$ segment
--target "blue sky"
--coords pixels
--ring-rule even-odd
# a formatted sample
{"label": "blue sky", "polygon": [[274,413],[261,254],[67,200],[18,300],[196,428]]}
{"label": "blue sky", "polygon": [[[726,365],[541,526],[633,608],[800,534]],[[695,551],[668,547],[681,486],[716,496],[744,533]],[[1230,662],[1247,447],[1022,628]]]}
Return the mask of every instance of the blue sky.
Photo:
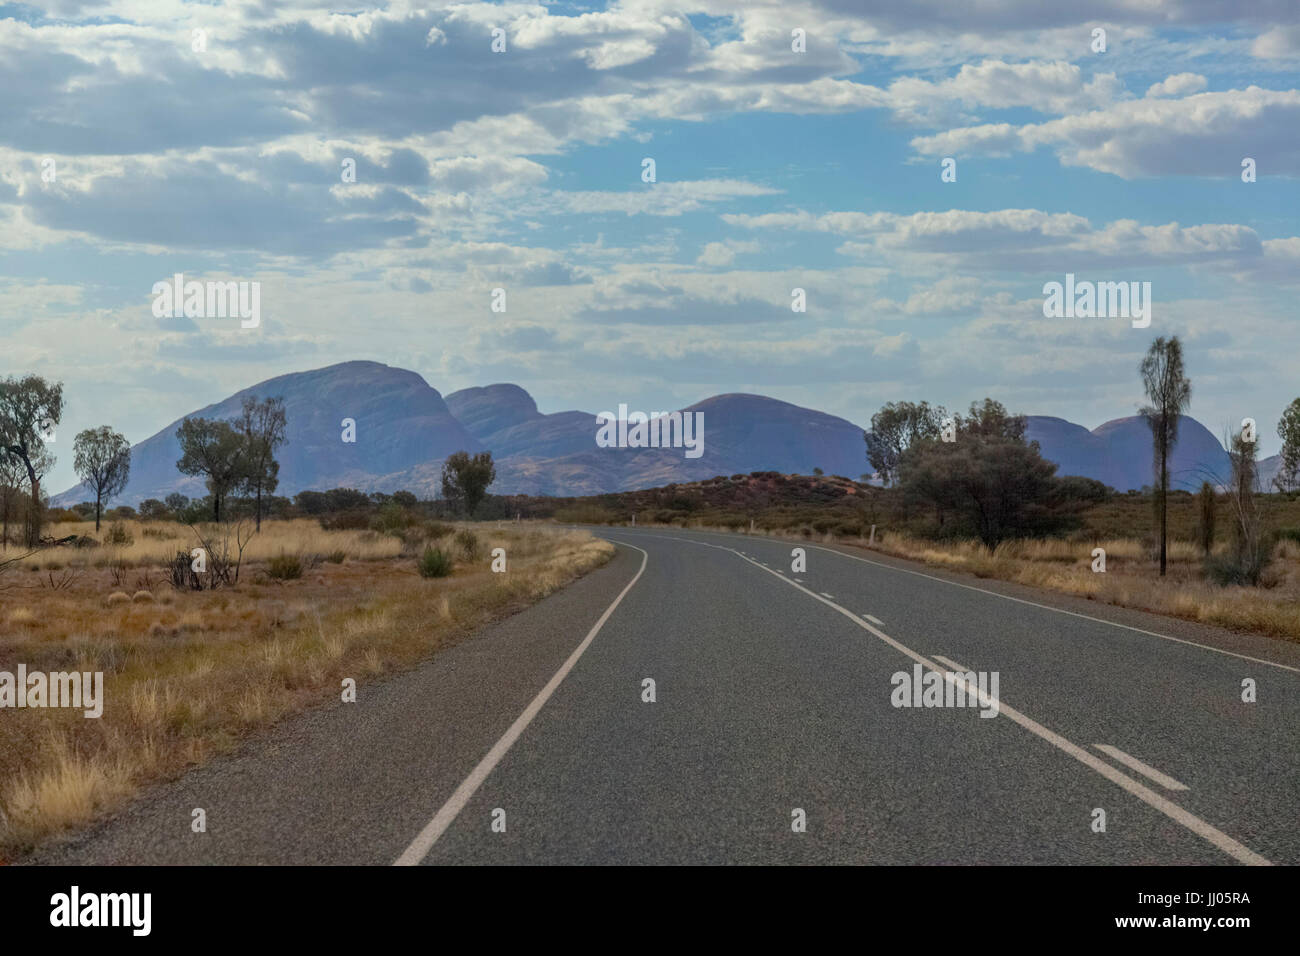
{"label": "blue sky", "polygon": [[[212,5],[159,0],[56,0],[42,6],[0,5],[0,305],[0,374],[35,372],[64,382],[67,405],[48,488],[72,485],[70,435],[106,423],[138,442],[181,415],[267,377],[363,357],[417,370],[440,392],[508,380],[528,388],[543,410],[675,407],[728,391],[756,391],[865,422],[884,401],[922,398],[956,408],[988,395],[1023,413],[1057,415],[1090,427],[1133,412],[1142,400],[1135,368],[1154,335],[1180,335],[1193,384],[1192,413],[1218,435],[1248,415],[1261,422],[1263,454],[1276,452],[1275,420],[1300,390],[1300,133],[1300,4],[1085,0],[1064,4],[1001,0],[970,10],[935,0],[569,4],[386,4],[338,8],[263,0]],[[261,282],[262,326],[241,330],[237,318],[155,319],[150,289],[177,271],[189,278]],[[1069,273],[1096,281],[1151,281],[1155,306],[1148,330],[1122,319],[1044,319],[1042,286]],[[790,311],[792,288],[807,290],[807,313]],[[957,182],[940,182],[942,158],[957,160]],[[494,287],[508,290],[505,314],[489,310]],[[1242,157],[1257,161],[1257,182],[1241,182]],[[657,182],[641,182],[642,158],[655,159]],[[492,28],[505,30],[506,52],[490,51]],[[343,159],[356,159],[357,182],[341,181]],[[805,53],[790,49],[794,29],[806,31]],[[1096,27],[1106,30],[1106,52],[1091,49]]]}

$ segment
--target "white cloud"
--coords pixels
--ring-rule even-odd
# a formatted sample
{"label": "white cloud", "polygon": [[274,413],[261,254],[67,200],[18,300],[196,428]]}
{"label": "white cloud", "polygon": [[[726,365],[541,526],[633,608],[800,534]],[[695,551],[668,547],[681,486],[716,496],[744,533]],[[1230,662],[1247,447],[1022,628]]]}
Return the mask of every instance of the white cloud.
{"label": "white cloud", "polygon": [[1182,72],[1168,77],[1164,80],[1151,85],[1146,94],[1148,98],[1180,96],[1201,91],[1207,87],[1207,80],[1203,75],[1187,72]]}
{"label": "white cloud", "polygon": [[1300,175],[1300,139],[1293,134],[1300,125],[1300,90],[1276,91],[1252,86],[1242,90],[1202,93],[1179,99],[1151,98],[1117,103],[1105,109],[1020,127],[1005,125],[968,127],[912,139],[912,146],[922,154],[934,156],[995,154],[1051,147],[1065,165],[1084,166],[1126,178],[1169,175],[1239,176],[1242,156],[1267,157],[1266,168],[1275,174]]}

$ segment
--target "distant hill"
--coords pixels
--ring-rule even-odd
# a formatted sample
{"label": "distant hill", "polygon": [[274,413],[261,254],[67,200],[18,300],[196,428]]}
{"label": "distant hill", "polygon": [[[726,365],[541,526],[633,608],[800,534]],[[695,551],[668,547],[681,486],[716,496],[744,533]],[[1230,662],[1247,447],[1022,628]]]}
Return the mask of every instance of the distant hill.
{"label": "distant hill", "polygon": [[[1075,474],[1095,478],[1121,491],[1153,485],[1153,443],[1149,426],[1140,415],[1108,421],[1091,431],[1059,418],[1028,415],[1027,439],[1038,441],[1044,457],[1058,463],[1058,474]],[[1196,490],[1205,479],[1217,484],[1226,482],[1230,475],[1229,457],[1224,448],[1208,429],[1189,416],[1181,416],[1177,442],[1170,459],[1170,482],[1173,489]]]}
{"label": "distant hill", "polygon": [[[439,494],[442,462],[451,452],[491,450],[498,466],[494,494],[578,496],[642,489],[758,470],[808,475],[814,468],[855,479],[868,470],[861,427],[841,418],[760,395],[731,393],[710,397],[681,411],[704,413],[704,455],[693,460],[680,449],[598,448],[595,411],[572,410],[544,414],[524,388],[506,383],[463,389],[443,397],[417,373],[374,362],[357,361],[281,376],[257,384],[184,417],[234,417],[245,395],[284,397],[289,441],[280,451],[280,494],[290,496],[302,490],[353,487],[367,492],[406,489],[428,498]],[[1085,475],[1123,491],[1151,484],[1151,438],[1141,417],[1117,419],[1091,430],[1056,417],[1028,416],[1028,438],[1039,441],[1045,457],[1059,464],[1059,474]],[[176,491],[194,497],[205,494],[201,480],[176,473],[178,420],[132,448],[131,483],[115,503],[132,505]],[[1195,420],[1185,416],[1173,461],[1173,487],[1195,489],[1208,474],[1227,478],[1227,454],[1212,434]],[[91,497],[80,485],[54,497],[55,504],[72,504]],[[356,443],[342,442],[343,419],[356,421]],[[1277,456],[1261,463],[1262,478],[1271,479]]]}

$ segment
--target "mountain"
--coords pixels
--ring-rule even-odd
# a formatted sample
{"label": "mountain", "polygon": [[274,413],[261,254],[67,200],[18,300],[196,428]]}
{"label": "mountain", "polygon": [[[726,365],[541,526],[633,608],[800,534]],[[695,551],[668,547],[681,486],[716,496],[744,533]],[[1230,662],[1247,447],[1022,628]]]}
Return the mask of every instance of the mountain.
{"label": "mountain", "polygon": [[[1149,426],[1140,415],[1108,421],[1091,431],[1058,418],[1028,415],[1027,439],[1038,441],[1044,457],[1058,464],[1058,473],[1092,477],[1122,491],[1153,484],[1153,443]],[[1170,457],[1170,482],[1173,489],[1196,490],[1206,479],[1216,484],[1225,482],[1230,475],[1229,457],[1224,448],[1208,429],[1189,416],[1181,416],[1177,442]],[[1265,459],[1260,470],[1272,459]]]}
{"label": "mountain", "polygon": [[[279,450],[280,484],[277,493],[291,495],[303,489],[348,486],[377,491],[376,478],[415,467],[461,449],[476,451],[483,449],[453,416],[440,394],[415,373],[372,362],[350,362],[321,369],[280,376],[260,383],[183,417],[230,418],[238,414],[244,395],[285,399],[287,443]],[[175,468],[181,452],[175,435],[182,418],[133,447],[129,485],[114,503],[135,505],[147,498],[163,498],[172,491],[198,498],[205,494],[202,478],[181,476]],[[94,497],[83,485],[55,497],[55,504],[71,504]],[[343,419],[356,421],[356,442],[343,442]]]}
{"label": "mountain", "polygon": [[[841,418],[760,395],[731,393],[708,398],[680,411],[704,415],[703,455],[688,459],[681,448],[603,448],[596,445],[596,413],[577,409],[543,414],[525,389],[506,383],[463,389],[444,397],[417,373],[363,360],[271,378],[184,417],[233,418],[246,395],[285,399],[288,442],[278,453],[281,466],[278,494],[290,496],[302,490],[353,487],[367,492],[406,489],[428,498],[439,494],[442,461],[452,452],[491,450],[498,467],[493,493],[575,496],[646,488],[756,471],[808,474],[817,466],[827,474],[855,477],[868,470],[861,427]],[[1058,463],[1060,474],[1085,475],[1123,491],[1151,484],[1151,437],[1145,422],[1137,416],[1110,421],[1091,431],[1061,418],[1028,415],[1027,437],[1039,442],[1045,457]],[[205,493],[202,480],[177,474],[179,419],[132,448],[131,482],[114,504],[134,504],[176,492],[197,498]],[[1173,487],[1195,489],[1207,475],[1227,478],[1228,455],[1210,432],[1192,418],[1184,416],[1172,463]],[[84,485],[55,496],[54,504],[69,505],[91,497]],[[344,419],[355,420],[356,442],[343,442]],[[1267,482],[1276,468],[1276,457],[1261,462],[1261,477]]]}

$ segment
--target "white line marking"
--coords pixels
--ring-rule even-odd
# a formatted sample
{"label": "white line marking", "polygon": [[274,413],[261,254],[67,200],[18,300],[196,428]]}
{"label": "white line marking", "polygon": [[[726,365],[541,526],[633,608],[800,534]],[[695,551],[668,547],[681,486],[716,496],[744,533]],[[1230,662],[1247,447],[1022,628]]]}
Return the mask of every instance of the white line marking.
{"label": "white line marking", "polygon": [[[1270,666],[1300,674],[1300,667],[1288,665],[1231,651],[1117,622],[1008,595],[914,570],[896,566],[831,549],[809,544],[807,546],[853,560],[865,563],[888,570],[922,577],[957,587],[978,592],[1010,601],[1111,626],[1245,660]],[[698,532],[704,534],[726,535],[718,532]],[[771,539],[777,542],[781,539]]]}
{"label": "white line marking", "polygon": [[625,545],[643,553],[643,561],[638,571],[595,623],[582,641],[555,674],[496,743],[394,863],[399,866],[417,865],[426,857],[436,842],[465,806],[506,753],[539,712],[574,666],[625,596],[638,581],[645,569],[648,561],[648,552],[633,545]]}
{"label": "white line marking", "polygon": [[1093,744],[1094,748],[1104,753],[1133,770],[1144,775],[1166,789],[1177,791],[1189,790],[1187,786],[1113,746],[1101,744]]}
{"label": "white line marking", "polygon": [[970,670],[948,658],[936,654],[932,654],[933,659],[941,663],[955,671],[966,673]]}
{"label": "white line marking", "polygon": [[[1269,860],[1153,790],[999,700],[998,715],[1006,717],[1080,762],[1240,862],[1249,865],[1273,865]],[[778,579],[837,611],[855,624],[916,662],[943,675],[951,683],[960,683],[983,704],[991,695],[980,695],[977,687],[945,670],[930,660],[858,617],[854,613],[806,588],[796,581],[782,577]],[[740,556],[735,549],[668,535],[661,536],[727,551]],[[743,560],[759,567],[757,562],[742,556]]]}
{"label": "white line marking", "polygon": [[1023,604],[1112,626],[1246,660],[1300,673],[1300,668],[1246,655],[1116,622],[1023,599],[909,569],[897,567],[830,549],[811,546],[840,556],[891,570],[923,577]]}
{"label": "white line marking", "polygon": [[829,598],[833,598],[833,595],[830,594],[826,592],[821,592],[821,594],[825,597]]}
{"label": "white line marking", "polygon": [[884,622],[878,618],[870,614],[865,614],[861,615],[866,619],[870,621],[878,626],[883,626]]}

